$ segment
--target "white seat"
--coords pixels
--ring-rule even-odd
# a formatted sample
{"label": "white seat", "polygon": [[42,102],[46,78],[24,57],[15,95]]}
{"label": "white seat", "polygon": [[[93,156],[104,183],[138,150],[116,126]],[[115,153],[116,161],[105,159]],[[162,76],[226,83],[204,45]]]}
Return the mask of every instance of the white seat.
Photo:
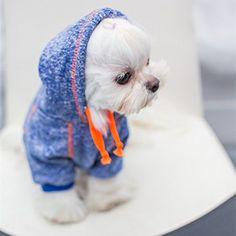
{"label": "white seat", "polygon": [[[134,178],[138,187],[135,197],[132,201],[107,213],[93,213],[84,221],[78,224],[66,225],[56,225],[48,222],[39,217],[32,205],[32,195],[36,187],[32,182],[26,160],[22,151],[5,145],[4,140],[0,138],[0,228],[7,233],[20,236],[35,235],[56,235],[60,236],[69,235],[118,235],[159,235],[169,232],[201,217],[234,195],[236,191],[236,179],[233,167],[221,145],[201,115],[201,99],[196,57],[191,24],[190,0],[180,0],[176,2],[169,0],[161,0],[149,5],[145,2],[132,1],[114,2],[108,5],[120,9],[137,21],[150,32],[153,43],[153,57],[160,55],[167,59],[172,69],[166,86],[160,94],[160,100],[151,108],[137,116],[131,117],[131,138],[126,154],[126,169]],[[7,53],[7,105],[8,111],[7,118],[8,134],[1,135],[16,138],[15,128],[11,129],[12,125],[22,123],[25,112],[39,84],[36,68],[39,54],[46,42],[65,26],[95,8],[103,6],[105,1],[92,2],[88,1],[80,6],[76,0],[70,0],[71,6],[67,6],[68,1],[45,0],[36,2],[25,0],[18,2],[10,0],[5,2]],[[19,139],[15,139],[17,144],[13,147],[18,147]]]}

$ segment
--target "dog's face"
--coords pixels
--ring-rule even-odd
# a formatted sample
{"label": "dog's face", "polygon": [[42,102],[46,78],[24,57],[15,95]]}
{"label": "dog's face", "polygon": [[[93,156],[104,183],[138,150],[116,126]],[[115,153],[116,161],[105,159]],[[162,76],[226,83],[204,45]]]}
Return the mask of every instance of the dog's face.
{"label": "dog's face", "polygon": [[89,106],[99,110],[107,109],[124,114],[129,114],[138,112],[143,108],[151,103],[151,101],[157,97],[157,91],[159,87],[160,79],[157,75],[159,73],[154,73],[154,68],[150,60],[150,44],[149,39],[145,33],[140,29],[127,21],[123,19],[104,19],[97,27],[93,33],[88,43],[86,65],[86,98]]}

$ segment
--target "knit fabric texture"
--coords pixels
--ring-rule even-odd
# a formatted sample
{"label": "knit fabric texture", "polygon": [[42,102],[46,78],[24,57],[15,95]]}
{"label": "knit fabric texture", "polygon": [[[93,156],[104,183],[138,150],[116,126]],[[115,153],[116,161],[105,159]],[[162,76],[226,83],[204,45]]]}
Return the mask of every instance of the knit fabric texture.
{"label": "knit fabric texture", "polygon": [[[50,189],[50,185],[59,187],[62,186],[70,186],[74,182],[75,174],[75,168],[78,167],[86,172],[90,175],[100,178],[107,178],[115,175],[122,169],[122,157],[118,157],[112,153],[116,147],[110,132],[104,139],[106,149],[112,159],[111,165],[102,165],[100,162],[100,155],[94,144],[90,133],[87,119],[84,112],[86,104],[85,89],[85,70],[86,50],[89,39],[96,26],[105,18],[121,17],[126,19],[125,15],[118,11],[108,8],[104,8],[92,12],[75,23],[69,26],[50,41],[42,53],[39,63],[39,75],[42,81],[42,85],[32,103],[26,118],[24,126],[24,140],[27,156],[34,181],[42,186],[46,189]],[[119,136],[125,146],[129,135],[126,116],[116,113],[114,115]]]}

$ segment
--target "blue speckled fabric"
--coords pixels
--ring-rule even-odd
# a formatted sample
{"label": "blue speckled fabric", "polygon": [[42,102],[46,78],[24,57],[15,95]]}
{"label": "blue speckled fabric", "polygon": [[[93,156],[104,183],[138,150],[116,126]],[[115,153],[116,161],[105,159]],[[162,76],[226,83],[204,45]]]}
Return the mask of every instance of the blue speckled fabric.
{"label": "blue speckled fabric", "polygon": [[[126,18],[121,12],[109,8],[105,8],[100,10],[94,11],[68,27],[51,40],[43,51],[39,63],[39,74],[42,81],[42,85],[37,94],[31,106],[26,118],[24,126],[24,142],[29,163],[34,181],[42,185],[65,186],[69,186],[73,183],[75,174],[75,168],[78,167],[84,170],[89,174],[101,178],[107,178],[115,175],[122,169],[122,157],[118,157],[113,154],[113,151],[116,147],[113,139],[110,133],[104,139],[106,148],[112,159],[112,163],[108,165],[104,165],[100,164],[100,156],[98,151],[94,144],[89,131],[89,127],[85,116],[84,109],[86,105],[85,90],[85,70],[86,50],[89,39],[93,31],[100,21],[109,17],[121,17]],[[115,117],[118,133],[125,146],[128,138],[128,130],[126,117],[115,112]]]}

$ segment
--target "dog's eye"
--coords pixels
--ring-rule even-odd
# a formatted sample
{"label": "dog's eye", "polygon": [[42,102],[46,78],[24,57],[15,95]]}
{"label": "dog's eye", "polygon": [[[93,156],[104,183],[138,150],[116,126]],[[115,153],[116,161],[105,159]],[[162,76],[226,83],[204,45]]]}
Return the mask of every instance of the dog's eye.
{"label": "dog's eye", "polygon": [[147,66],[148,66],[150,62],[150,58],[148,58],[146,65]]}
{"label": "dog's eye", "polygon": [[116,76],[115,80],[116,82],[117,83],[121,85],[124,85],[128,83],[132,75],[132,73],[130,72],[124,72]]}

